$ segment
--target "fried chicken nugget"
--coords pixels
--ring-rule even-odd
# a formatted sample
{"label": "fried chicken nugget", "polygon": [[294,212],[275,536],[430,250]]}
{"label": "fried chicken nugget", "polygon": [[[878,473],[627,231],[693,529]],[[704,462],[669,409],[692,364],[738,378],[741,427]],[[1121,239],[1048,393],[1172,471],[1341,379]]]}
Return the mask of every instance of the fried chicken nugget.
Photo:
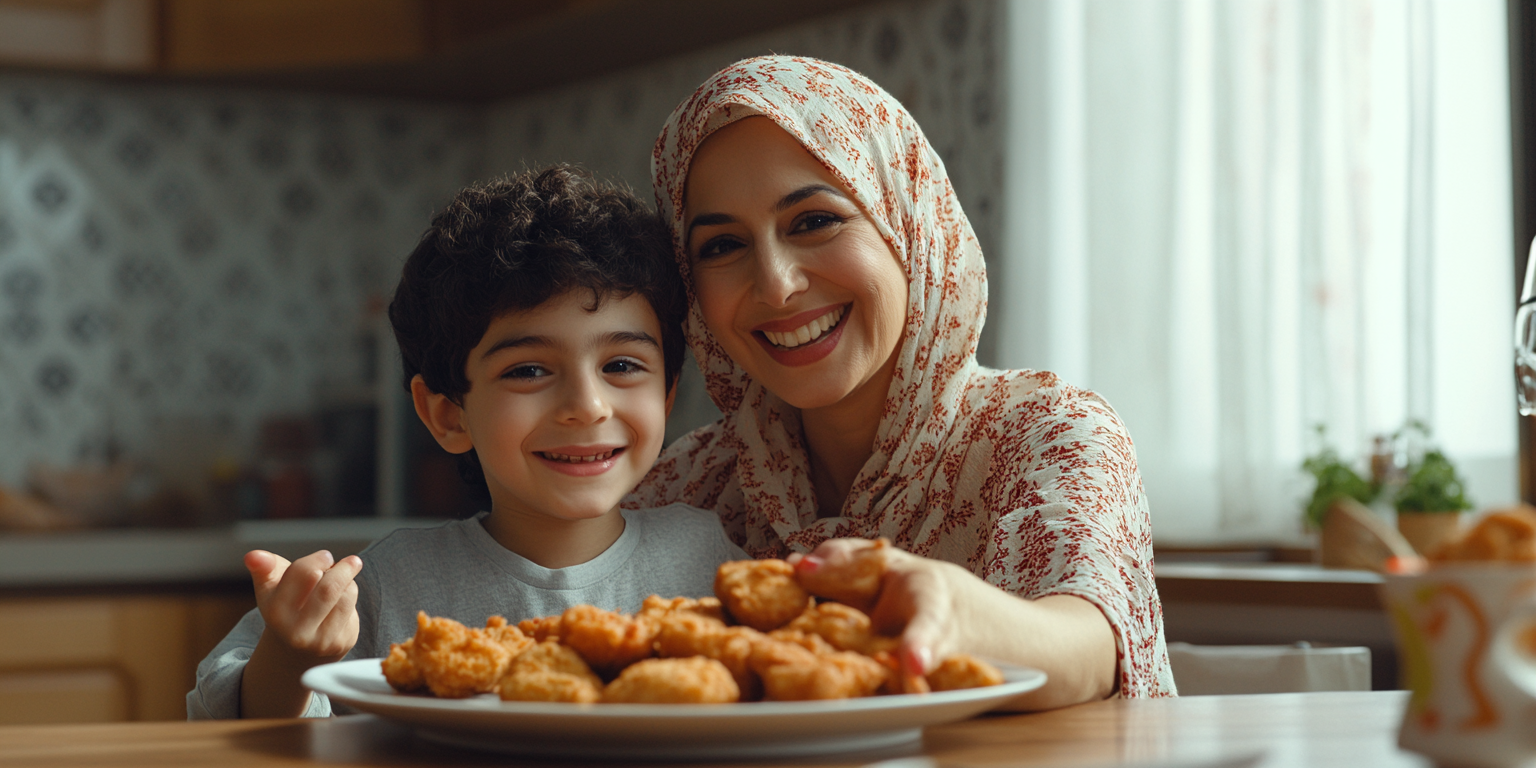
{"label": "fried chicken nugget", "polygon": [[813,571],[801,571],[796,574],[801,584],[812,594],[842,603],[860,606],[867,606],[872,603],[880,592],[887,565],[887,558],[892,544],[887,538],[882,537],[851,553],[851,560],[834,568],[824,568]]}
{"label": "fried chicken nugget", "polygon": [[628,667],[603,690],[603,701],[613,703],[727,703],[739,701],[740,691],[730,671],[720,661],[700,656],[683,658],[656,658],[643,660]]}
{"label": "fried chicken nugget", "polygon": [[796,581],[793,567],[783,560],[770,559],[725,562],[718,567],[713,591],[737,622],[764,632],[779,628],[803,612],[811,603],[810,594]]}
{"label": "fried chicken nugget", "polygon": [[590,703],[600,701],[603,683],[577,652],[554,641],[546,641],[534,645],[513,660],[497,688],[500,699],[510,701],[536,701]]}
{"label": "fried chicken nugget", "polygon": [[667,600],[655,594],[644,599],[639,615],[655,618],[674,612],[690,612],[724,622],[724,611],[720,599],[713,597],[707,597],[696,599],[684,597],[675,597]]}
{"label": "fried chicken nugget", "polygon": [[657,621],[647,616],[631,617],[587,605],[578,605],[567,609],[562,616],[559,634],[562,643],[577,651],[595,669],[608,676],[615,675],[629,665],[653,655],[653,645],[657,632]]}
{"label": "fried chicken nugget", "polygon": [[487,619],[486,627],[483,631],[489,638],[506,646],[514,658],[532,646],[536,642],[527,636],[516,626],[509,624],[503,616],[493,615]]}
{"label": "fried chicken nugget", "polygon": [[767,637],[775,641],[792,643],[812,652],[818,655],[826,655],[840,650],[819,635],[812,633],[786,627],[768,633]]}
{"label": "fried chicken nugget", "polygon": [[1517,507],[1489,512],[1481,517],[1477,522],[1454,539],[1438,548],[1428,558],[1433,561],[1513,561],[1536,562],[1536,509],[1522,505]]}
{"label": "fried chicken nugget", "polygon": [[431,618],[419,611],[417,632],[411,644],[410,660],[420,672],[427,687],[435,695],[442,698],[462,698],[493,690],[512,659],[512,654],[508,647],[479,630],[473,630],[449,618]]}
{"label": "fried chicken nugget", "polygon": [[761,697],[761,682],[750,664],[754,646],[766,637],[750,627],[728,627],[720,620],[688,611],[679,611],[662,616],[658,621],[656,653],[663,658],[682,658],[700,656],[719,661],[728,671],[736,683],[741,701],[754,701]]}
{"label": "fried chicken nugget", "polygon": [[532,639],[537,643],[559,639],[559,632],[562,616],[554,615],[521,620],[518,625],[519,630],[526,636]]}
{"label": "fried chicken nugget", "polygon": [[794,643],[770,640],[757,645],[750,663],[763,682],[765,699],[783,701],[853,698],[873,695],[887,682],[888,669],[872,658],[853,652],[837,651],[827,654],[818,654]]}
{"label": "fried chicken nugget", "polygon": [[838,650],[853,651],[869,655],[882,651],[893,652],[900,646],[900,639],[875,634],[869,616],[856,608],[836,602],[821,602],[811,607],[786,625],[785,629],[814,634],[824,639]]}
{"label": "fried chicken nugget", "polygon": [[402,692],[413,692],[423,689],[426,685],[421,673],[411,659],[411,655],[414,638],[401,643],[392,643],[387,657],[382,660],[381,665],[383,674],[387,682],[394,688]]}
{"label": "fried chicken nugget", "polygon": [[1003,684],[1004,680],[1002,673],[993,665],[966,654],[957,654],[946,659],[927,675],[927,680],[933,691],[943,691],[985,687]]}

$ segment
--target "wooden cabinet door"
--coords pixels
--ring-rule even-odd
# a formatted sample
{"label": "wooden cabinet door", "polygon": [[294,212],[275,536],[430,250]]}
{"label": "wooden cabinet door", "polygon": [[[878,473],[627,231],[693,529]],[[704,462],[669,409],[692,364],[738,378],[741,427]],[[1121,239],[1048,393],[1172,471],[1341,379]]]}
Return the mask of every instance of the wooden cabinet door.
{"label": "wooden cabinet door", "polygon": [[249,606],[251,599],[241,596],[133,595],[129,596],[24,598],[0,600],[0,723],[95,722],[126,720],[184,720],[186,694],[192,687],[196,664]]}

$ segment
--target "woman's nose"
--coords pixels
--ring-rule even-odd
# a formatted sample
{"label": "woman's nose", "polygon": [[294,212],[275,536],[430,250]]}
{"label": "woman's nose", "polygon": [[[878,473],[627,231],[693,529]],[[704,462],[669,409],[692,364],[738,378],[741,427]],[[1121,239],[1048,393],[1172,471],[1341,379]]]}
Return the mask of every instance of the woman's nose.
{"label": "woman's nose", "polygon": [[562,423],[579,424],[593,424],[600,423],[612,415],[612,408],[601,383],[596,376],[590,375],[576,376],[570,381],[561,402],[557,416]]}
{"label": "woman's nose", "polygon": [[803,267],[793,251],[776,242],[769,241],[766,245],[760,247],[756,259],[756,273],[754,277],[754,290],[759,301],[770,306],[785,306],[797,295],[808,288],[809,280]]}

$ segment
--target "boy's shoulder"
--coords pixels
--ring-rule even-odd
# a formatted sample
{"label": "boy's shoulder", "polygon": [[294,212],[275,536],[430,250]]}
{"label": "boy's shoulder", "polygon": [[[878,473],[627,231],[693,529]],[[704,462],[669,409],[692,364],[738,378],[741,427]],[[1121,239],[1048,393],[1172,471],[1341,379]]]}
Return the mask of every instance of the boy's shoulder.
{"label": "boy's shoulder", "polygon": [[458,549],[473,546],[473,529],[480,527],[479,521],[483,514],[471,518],[447,521],[430,525],[415,525],[400,527],[370,544],[359,554],[377,559],[400,555],[415,556],[430,556],[444,549]]}
{"label": "boy's shoulder", "polygon": [[715,512],[695,507],[681,502],[677,502],[663,506],[626,510],[622,512],[627,521],[640,521],[646,528],[672,526],[686,528],[699,528],[713,530],[721,527],[720,519]]}
{"label": "boy's shoulder", "polygon": [[623,511],[625,518],[640,529],[638,547],[642,550],[665,550],[673,554],[692,552],[701,557],[718,557],[723,555],[727,559],[738,559],[746,557],[727,537],[721,521],[715,512],[675,502],[666,506]]}

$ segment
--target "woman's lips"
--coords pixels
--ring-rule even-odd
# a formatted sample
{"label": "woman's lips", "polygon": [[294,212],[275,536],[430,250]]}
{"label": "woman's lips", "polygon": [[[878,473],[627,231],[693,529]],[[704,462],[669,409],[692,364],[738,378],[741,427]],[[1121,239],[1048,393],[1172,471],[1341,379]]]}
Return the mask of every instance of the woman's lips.
{"label": "woman's lips", "polygon": [[[786,366],[797,367],[813,363],[829,355],[835,348],[839,341],[851,310],[851,305],[834,306],[809,311],[785,320],[762,324],[753,330],[752,336],[776,362]],[[771,341],[765,333],[772,331],[775,335],[791,333],[830,313],[837,313],[835,325],[814,340],[791,348],[786,348]]]}
{"label": "woman's lips", "polygon": [[584,477],[596,476],[613,468],[626,449],[622,446],[608,447],[571,447],[534,452],[544,465],[557,472],[571,476]]}

